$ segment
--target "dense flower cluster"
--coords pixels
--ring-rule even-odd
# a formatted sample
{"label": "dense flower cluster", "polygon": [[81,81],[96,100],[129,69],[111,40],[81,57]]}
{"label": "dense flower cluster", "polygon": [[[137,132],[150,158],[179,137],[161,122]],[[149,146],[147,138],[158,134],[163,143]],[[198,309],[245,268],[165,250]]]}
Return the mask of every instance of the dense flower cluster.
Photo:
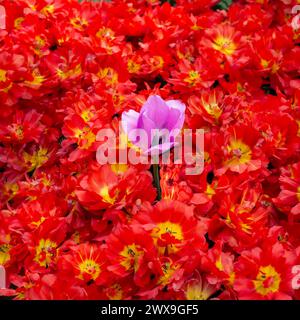
{"label": "dense flower cluster", "polygon": [[[178,0],[171,3],[155,0],[116,0],[108,2],[79,2],[74,0],[1,0],[0,4],[6,8],[6,29],[0,29],[0,261],[7,271],[7,289],[0,290],[0,294],[19,299],[300,299],[300,291],[293,287],[293,267],[300,264],[300,63],[299,31],[291,26],[291,11],[297,0],[238,0],[223,10],[216,0]],[[118,133],[122,113],[132,109],[138,112],[151,94],[182,101],[186,106],[184,128],[205,130],[205,163],[202,175],[185,175],[185,165],[160,165],[162,199],[158,202],[150,165],[115,164],[99,165],[96,160],[96,152],[100,142],[96,138],[99,128],[109,128]]]}

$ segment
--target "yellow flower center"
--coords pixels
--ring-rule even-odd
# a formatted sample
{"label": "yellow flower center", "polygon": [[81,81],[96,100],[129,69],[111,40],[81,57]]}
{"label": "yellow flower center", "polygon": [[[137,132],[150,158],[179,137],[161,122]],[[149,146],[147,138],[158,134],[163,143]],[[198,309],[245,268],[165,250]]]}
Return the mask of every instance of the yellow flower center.
{"label": "yellow flower center", "polygon": [[133,60],[129,59],[127,63],[127,68],[130,74],[131,73],[136,73],[140,70],[141,66],[140,64],[134,62]]}
{"label": "yellow flower center", "polygon": [[35,227],[39,227],[46,219],[46,218],[42,216],[38,221],[35,221],[31,222],[31,225]]}
{"label": "yellow flower center", "polygon": [[194,70],[190,70],[192,71],[189,71],[188,76],[183,80],[186,82],[191,86],[195,86],[199,81],[200,80],[200,76],[198,72],[199,71]]}
{"label": "yellow flower center", "polygon": [[83,110],[81,114],[81,118],[86,122],[90,121],[93,118],[94,114],[91,110],[87,109],[85,110]]}
{"label": "yellow flower center", "polygon": [[5,243],[5,244],[0,245],[0,265],[5,265],[6,262],[10,260],[10,256],[9,251],[11,246],[10,245]]}
{"label": "yellow flower center", "polygon": [[82,31],[88,24],[87,20],[83,18],[79,17],[73,17],[75,18],[71,18],[70,21],[71,24],[74,28],[79,30]]}
{"label": "yellow flower center", "polygon": [[261,266],[257,275],[256,280],[252,280],[255,288],[258,293],[264,296],[272,292],[273,293],[277,292],[280,286],[281,281],[281,277],[280,276],[274,268],[273,266],[270,265],[266,266]]}
{"label": "yellow flower center", "polygon": [[24,133],[23,126],[18,124],[14,124],[13,123],[12,128],[16,136],[19,140],[22,140],[24,137]]}
{"label": "yellow flower center", "polygon": [[55,6],[52,4],[48,4],[50,5],[46,5],[41,11],[42,14],[47,15],[45,16],[51,15],[53,14],[55,10]]}
{"label": "yellow flower center", "polygon": [[114,204],[116,200],[117,196],[116,194],[114,197],[111,197],[109,193],[109,189],[108,185],[105,185],[105,186],[101,188],[99,193],[102,198],[103,198],[102,201],[110,204]]}
{"label": "yellow flower center", "polygon": [[123,292],[122,287],[118,284],[114,284],[114,285],[110,287],[106,290],[107,292],[107,296],[108,296],[110,300],[121,300],[123,296]]}
{"label": "yellow flower center", "polygon": [[185,294],[187,300],[207,300],[210,296],[211,294],[212,293],[207,290],[203,289],[201,284],[199,283],[188,284]]}
{"label": "yellow flower center", "polygon": [[18,17],[20,18],[16,18],[14,22],[14,25],[15,29],[19,30],[21,27],[21,25],[24,20],[24,18],[22,17]]}
{"label": "yellow flower center", "polygon": [[135,271],[137,270],[138,266],[138,260],[141,255],[143,255],[143,251],[140,249],[141,248],[134,243],[133,244],[125,246],[124,248],[120,253],[121,258],[122,256],[122,260],[120,264],[128,271],[132,269]]}
{"label": "yellow flower center", "polygon": [[41,239],[38,246],[36,248],[36,254],[34,259],[39,265],[43,267],[48,267],[52,261],[53,262],[54,262],[57,256],[57,244],[49,239]]}
{"label": "yellow flower center", "polygon": [[101,39],[107,38],[108,39],[114,40],[115,38],[115,34],[113,30],[109,28],[103,27],[101,28],[100,28],[96,34],[97,37]]}
{"label": "yellow flower center", "polygon": [[33,70],[32,74],[33,80],[29,81],[28,81],[23,82],[27,85],[32,86],[39,86],[45,81],[45,77],[41,75],[38,69],[34,69],[36,70]]}
{"label": "yellow flower center", "polygon": [[215,190],[211,187],[212,186],[208,184],[206,189],[205,193],[211,200],[212,196],[216,194]]}
{"label": "yellow flower center", "polygon": [[222,110],[219,106],[215,101],[210,102],[206,102],[203,100],[202,99],[202,104],[205,109],[209,115],[210,115],[217,119],[221,116],[222,112]]}
{"label": "yellow flower center", "polygon": [[264,59],[260,59],[262,60],[260,62],[262,67],[266,69],[267,68],[269,67],[269,61]]}
{"label": "yellow flower center", "polygon": [[30,171],[34,169],[38,168],[44,164],[48,159],[49,158],[48,154],[48,150],[44,148],[42,148],[35,152],[31,155],[26,152],[24,152],[23,156],[26,163],[30,163],[29,170]]}
{"label": "yellow flower center", "polygon": [[154,56],[150,58],[150,62],[152,67],[152,71],[160,69],[162,69],[164,65],[164,59],[160,56]]}
{"label": "yellow flower center", "polygon": [[60,79],[64,80],[73,76],[79,76],[82,72],[81,64],[77,64],[73,69],[67,70],[64,71],[64,70],[58,68],[56,71],[57,74]]}
{"label": "yellow flower center", "polygon": [[127,164],[123,164],[115,163],[117,164],[112,164],[111,167],[112,171],[117,174],[121,174],[125,173],[128,169],[128,168]]}
{"label": "yellow flower center", "polygon": [[114,85],[118,83],[118,74],[113,68],[107,67],[108,68],[104,68],[100,69],[97,75],[100,79],[104,80],[105,83],[109,85]]}
{"label": "yellow flower center", "polygon": [[[178,247],[176,246],[176,242],[180,242],[184,239],[181,226],[179,224],[173,223],[169,221],[168,221],[157,224],[157,225],[153,230],[151,234],[154,240],[154,243],[160,247],[159,250],[163,252],[166,248],[168,251],[168,253],[173,253],[177,251],[178,251]],[[161,240],[163,241],[164,236],[168,236],[168,235],[175,239],[175,243],[171,243],[164,246],[160,243],[158,245],[158,241]],[[167,244],[169,242],[167,238],[165,240]]]}
{"label": "yellow flower center", "polygon": [[76,129],[75,132],[75,137],[78,138],[79,148],[82,149],[88,149],[92,146],[96,139],[96,135],[91,131],[89,127],[86,127],[82,129]]}
{"label": "yellow flower center", "polygon": [[215,264],[218,270],[220,271],[224,271],[224,267],[222,261],[222,259],[221,254],[217,260],[216,260]]}
{"label": "yellow flower center", "polygon": [[226,55],[231,55],[235,52],[236,48],[236,46],[234,42],[230,38],[219,35],[214,41],[213,44],[213,48],[216,50],[221,52]]}
{"label": "yellow flower center", "polygon": [[99,264],[93,260],[91,259],[85,259],[87,260],[83,260],[79,265],[78,268],[80,271],[80,276],[79,274],[78,278],[84,280],[84,274],[88,275],[91,279],[96,280],[99,276],[101,272],[101,269]]}
{"label": "yellow flower center", "polygon": [[248,163],[251,159],[252,152],[249,146],[244,143],[240,140],[232,140],[228,146],[227,145],[227,150],[231,153],[231,158],[226,162],[229,166],[233,165],[244,164]]}
{"label": "yellow flower center", "polygon": [[7,80],[6,75],[7,71],[6,73],[6,70],[0,69],[0,82],[5,82]]}
{"label": "yellow flower center", "polygon": [[162,268],[163,272],[163,274],[160,278],[158,282],[159,284],[164,285],[164,286],[168,284],[175,271],[179,268],[179,265],[175,265],[168,262],[164,264]]}

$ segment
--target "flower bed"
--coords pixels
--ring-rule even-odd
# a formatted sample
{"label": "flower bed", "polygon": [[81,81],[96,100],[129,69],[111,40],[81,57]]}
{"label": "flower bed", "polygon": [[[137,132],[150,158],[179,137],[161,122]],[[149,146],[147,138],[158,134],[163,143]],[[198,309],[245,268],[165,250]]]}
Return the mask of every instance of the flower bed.
{"label": "flower bed", "polygon": [[[300,62],[298,5],[294,0],[233,1],[199,0],[81,2],[70,0],[1,0],[0,53],[0,263],[6,270],[6,288],[0,289],[0,295],[17,299],[298,299],[300,295],[299,269],[300,261]],[[120,125],[122,121],[138,129],[169,128],[204,130],[203,170],[200,174],[188,175],[185,163],[121,163],[99,163],[98,152],[103,144],[98,132],[105,129],[116,134],[116,147],[119,151],[124,141],[139,153],[138,142],[128,138]],[[173,141],[168,147],[158,147],[160,153],[175,149]],[[146,150],[152,149],[148,139]]]}

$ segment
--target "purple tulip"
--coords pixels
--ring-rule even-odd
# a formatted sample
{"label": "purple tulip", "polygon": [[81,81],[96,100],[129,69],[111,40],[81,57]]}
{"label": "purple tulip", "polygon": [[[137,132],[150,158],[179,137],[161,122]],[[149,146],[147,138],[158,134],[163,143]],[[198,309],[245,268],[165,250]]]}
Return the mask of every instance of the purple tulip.
{"label": "purple tulip", "polygon": [[[158,150],[160,154],[170,149],[175,144],[175,138],[179,133],[184,123],[186,106],[178,100],[172,100],[164,101],[159,95],[151,95],[141,109],[139,113],[133,110],[129,110],[128,112],[123,112],[122,117],[122,126],[130,141],[142,149],[145,153],[149,153],[153,149]],[[136,129],[143,129],[147,136],[147,139],[137,139],[136,134],[132,136],[132,132],[137,132]],[[156,136],[152,133],[157,131],[157,129],[164,133],[157,142]]]}

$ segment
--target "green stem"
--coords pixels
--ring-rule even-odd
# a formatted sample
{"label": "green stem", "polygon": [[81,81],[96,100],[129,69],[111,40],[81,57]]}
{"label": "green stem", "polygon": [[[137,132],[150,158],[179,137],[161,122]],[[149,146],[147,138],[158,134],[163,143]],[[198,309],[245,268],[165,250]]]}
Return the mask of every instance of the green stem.
{"label": "green stem", "polygon": [[157,199],[158,201],[161,200],[161,193],[160,180],[159,169],[159,165],[157,164],[153,164],[153,174],[154,178],[155,186],[157,190]]}

